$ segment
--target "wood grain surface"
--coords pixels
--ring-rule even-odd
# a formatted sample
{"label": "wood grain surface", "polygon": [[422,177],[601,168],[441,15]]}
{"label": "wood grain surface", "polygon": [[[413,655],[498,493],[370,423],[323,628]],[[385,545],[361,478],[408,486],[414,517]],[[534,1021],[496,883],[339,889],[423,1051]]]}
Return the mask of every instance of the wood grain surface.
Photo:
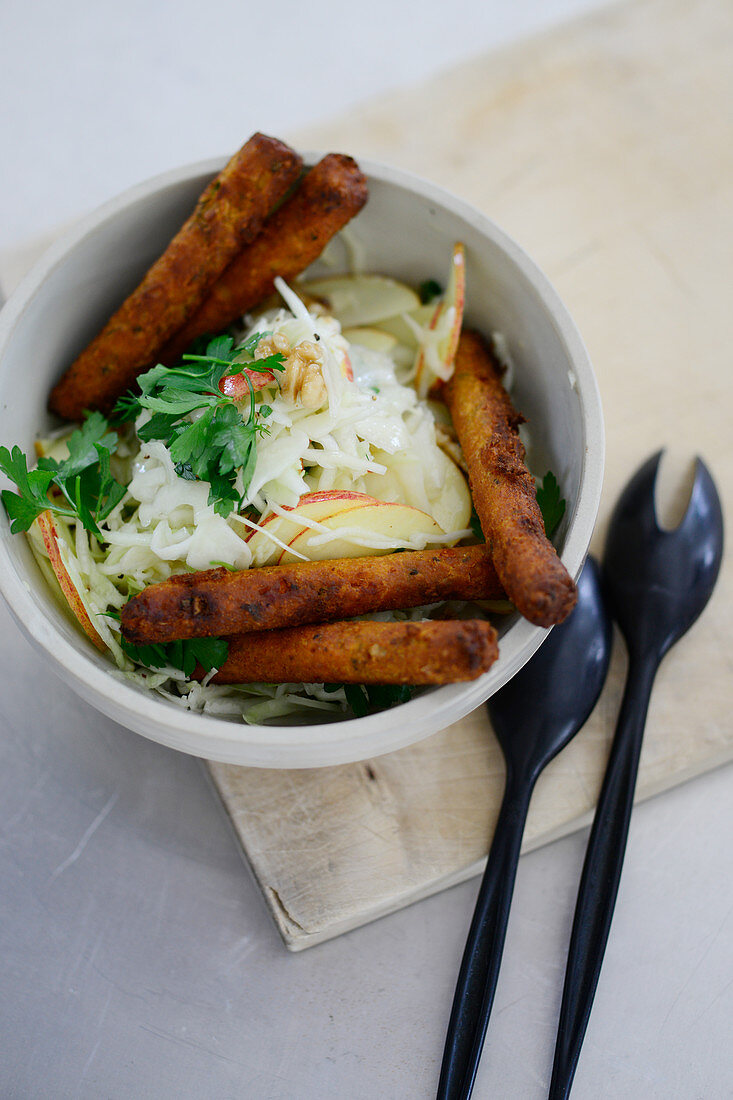
{"label": "wood grain surface", "polygon": [[[299,148],[336,149],[393,163],[439,182],[492,217],[540,263],[569,307],[588,346],[602,393],[607,435],[607,477],[592,551],[601,553],[610,509],[629,476],[652,451],[668,448],[660,479],[660,513],[671,521],[684,503],[684,476],[695,453],[703,455],[717,481],[727,518],[733,515],[733,383],[731,379],[733,255],[733,6],[714,0],[642,0],[612,8],[500,53],[482,56],[419,87],[390,95],[329,124],[283,137]],[[270,771],[211,764],[207,767],[284,940],[293,951],[310,946],[478,873],[486,857],[503,785],[503,761],[482,708],[449,729],[421,743],[369,762],[311,771]],[[728,549],[714,598],[697,624],[663,661],[652,698],[637,793],[644,799],[733,758],[733,569]],[[609,682],[587,727],[541,777],[530,810],[524,849],[533,848],[587,822],[600,785],[623,686],[626,654],[617,639]],[[32,256],[19,253],[0,262],[0,271],[11,284]]]}
{"label": "wood grain surface", "polygon": [[[501,53],[480,57],[417,88],[396,93],[332,123],[291,136],[297,147],[336,148],[403,166],[448,187],[495,219],[541,264],[569,307],[589,348],[602,393],[607,434],[607,465],[603,501],[592,550],[602,551],[609,512],[625,481],[645,457],[660,447],[668,448],[660,479],[660,511],[669,516],[684,496],[682,474],[700,452],[716,477],[727,517],[733,514],[732,358],[733,214],[733,7],[710,0],[647,0],[607,10]],[[293,950],[321,941],[479,872],[486,855],[504,782],[502,760],[483,709],[421,744],[366,763],[303,772],[253,771],[212,763],[210,769],[283,937]],[[646,798],[733,757],[732,572],[729,552],[712,603],[688,635],[665,659],[652,697],[637,797]],[[591,722],[540,778],[530,812],[524,848],[535,847],[587,822],[600,783],[623,684],[625,654],[618,640],[609,681]]]}

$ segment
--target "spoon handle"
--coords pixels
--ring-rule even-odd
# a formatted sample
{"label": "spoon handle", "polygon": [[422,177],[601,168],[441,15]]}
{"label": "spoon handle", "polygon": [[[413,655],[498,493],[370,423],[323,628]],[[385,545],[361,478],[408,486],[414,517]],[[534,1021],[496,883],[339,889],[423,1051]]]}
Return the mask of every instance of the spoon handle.
{"label": "spoon handle", "polygon": [[636,660],[631,658],[620,714],[586,852],[573,922],[549,1095],[549,1100],[565,1100],[569,1095],[591,1010],[610,929],[624,859],[643,735],[651,690],[658,663],[654,656],[646,656]]}
{"label": "spoon handle", "polygon": [[522,839],[533,782],[513,783],[509,774],[487,865],[482,881],[459,973],[448,1029],[437,1096],[437,1100],[467,1100],[472,1090],[495,994]]}

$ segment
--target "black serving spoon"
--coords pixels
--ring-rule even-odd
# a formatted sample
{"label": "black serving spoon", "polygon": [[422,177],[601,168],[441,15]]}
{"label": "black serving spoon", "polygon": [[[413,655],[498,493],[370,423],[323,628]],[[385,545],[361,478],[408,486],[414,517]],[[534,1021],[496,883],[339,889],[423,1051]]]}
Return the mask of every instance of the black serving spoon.
{"label": "black serving spoon", "polygon": [[613,913],[623,863],[647,709],[655,674],[664,655],[697,619],[710,598],[720,568],[723,545],[723,519],[720,501],[713,481],[703,462],[698,457],[692,491],[685,515],[676,530],[660,529],[654,507],[654,491],[661,451],[647,460],[626,486],[611,517],[601,572],[609,610],[624,634],[629,656],[628,674],[614,739],[585,857],[572,930],[549,1097],[558,1100],[569,1095],[598,980]]}
{"label": "black serving spoon", "polygon": [[523,832],[532,791],[540,772],[586,722],[599,695],[608,670],[612,636],[611,622],[604,609],[597,564],[589,557],[578,582],[578,604],[566,622],[554,628],[535,655],[486,705],[506,762],[505,791],[490,852],[461,965],[447,1035],[438,1091],[439,1100],[456,1100],[471,1094],[495,993]]}

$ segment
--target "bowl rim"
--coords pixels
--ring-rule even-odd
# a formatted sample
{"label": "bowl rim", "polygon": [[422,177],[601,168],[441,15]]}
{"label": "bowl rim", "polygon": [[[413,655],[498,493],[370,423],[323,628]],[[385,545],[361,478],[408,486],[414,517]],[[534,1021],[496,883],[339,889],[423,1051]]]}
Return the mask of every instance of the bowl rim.
{"label": "bowl rim", "polygon": [[[487,678],[497,679],[492,670],[472,682],[440,687],[388,711],[359,718],[305,725],[251,725],[196,713],[138,690],[113,668],[103,668],[68,642],[32,601],[8,554],[9,524],[3,510],[0,543],[0,590],[21,630],[62,679],[68,679],[82,697],[111,718],[166,746],[213,760],[249,766],[295,768],[351,762],[394,751],[437,732],[468,714],[514,675],[533,654],[549,632],[522,619],[512,626],[512,650],[506,657],[499,680],[486,690]],[[581,410],[583,449],[577,501],[561,556],[572,577],[578,577],[587,553],[600,502],[604,466],[605,438],[600,394],[588,353],[567,308],[542,270],[518,244],[495,223],[469,203],[416,174],[366,158],[359,158],[359,165],[369,178],[415,192],[470,224],[500,248],[534,290],[571,363]],[[18,285],[0,312],[0,363],[16,325],[45,280],[89,234],[122,211],[155,192],[220,170],[227,158],[217,157],[195,162],[156,175],[121,192],[84,217],[54,242]],[[323,153],[305,151],[304,163],[313,164]],[[119,689],[110,695],[110,676]]]}

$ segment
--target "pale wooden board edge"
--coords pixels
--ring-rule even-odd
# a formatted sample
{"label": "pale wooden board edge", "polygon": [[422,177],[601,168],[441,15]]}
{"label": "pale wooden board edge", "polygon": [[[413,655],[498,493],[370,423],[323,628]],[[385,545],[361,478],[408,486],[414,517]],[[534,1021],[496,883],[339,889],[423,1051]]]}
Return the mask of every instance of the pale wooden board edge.
{"label": "pale wooden board edge", "polygon": [[[247,838],[240,833],[229,810],[226,797],[211,770],[209,762],[202,760],[203,771],[227,822],[244,864],[258,886],[271,917],[287,949],[292,952],[298,952],[325,942],[421,901],[483,873],[487,860],[487,856],[450,874],[441,876],[420,889],[407,891],[389,901],[363,910],[358,916],[335,922],[316,931],[306,931],[289,915],[276,886],[261,877],[247,850]],[[646,801],[731,762],[730,753],[721,753],[719,757],[714,757],[669,776],[663,781],[648,786],[635,800],[635,805]],[[588,827],[594,817],[592,811],[564,823],[522,845],[522,856]],[[487,837],[487,855],[490,841]]]}

